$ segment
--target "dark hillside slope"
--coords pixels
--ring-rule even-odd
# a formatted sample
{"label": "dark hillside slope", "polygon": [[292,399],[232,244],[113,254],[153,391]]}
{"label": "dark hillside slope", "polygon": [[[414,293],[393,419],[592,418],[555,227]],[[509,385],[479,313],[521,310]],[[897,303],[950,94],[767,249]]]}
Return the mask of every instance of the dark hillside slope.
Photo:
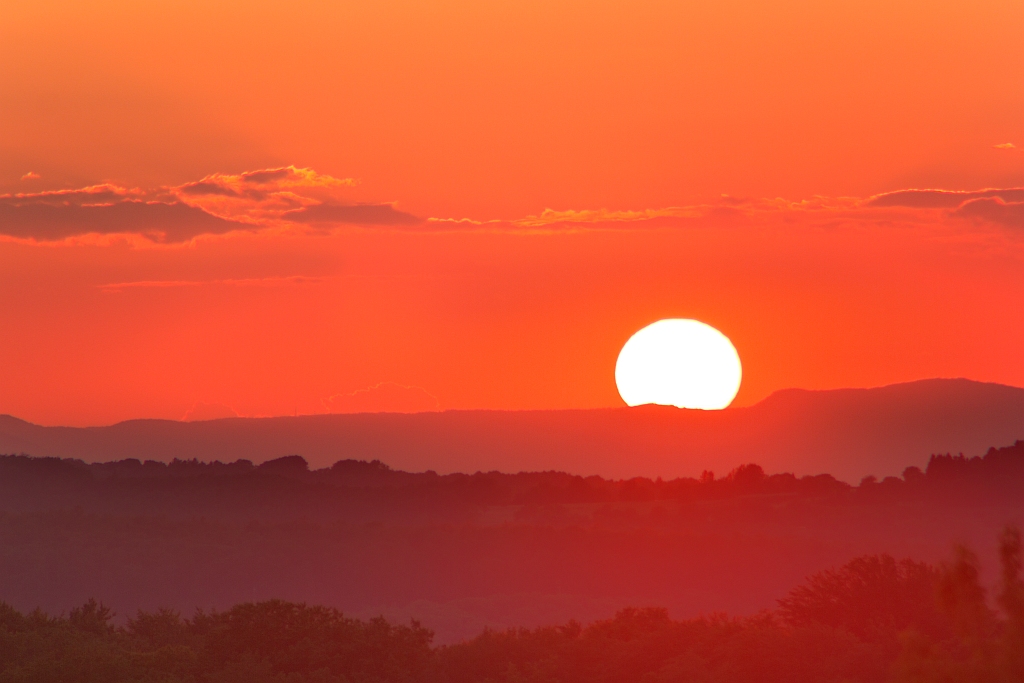
{"label": "dark hillside slope", "polygon": [[290,454],[301,454],[316,468],[343,459],[381,460],[396,468],[412,471],[465,472],[498,470],[505,472],[554,470],[619,478],[698,476],[704,469],[724,473],[745,462],[758,462],[769,471],[790,471],[799,475],[826,472],[853,483],[866,475],[896,475],[909,465],[923,466],[931,453],[981,454],[990,445],[1005,445],[1024,437],[1024,389],[957,379],[935,379],[872,389],[820,391],[785,390],[751,407],[705,412],[653,406],[596,410],[534,411],[451,411],[439,413],[329,415],[268,418],[240,418],[191,423],[159,420],[136,420],[95,428],[40,427],[9,417],[0,417],[0,452],[101,461],[129,458],[169,461],[175,458],[230,461],[242,458],[260,462]]}

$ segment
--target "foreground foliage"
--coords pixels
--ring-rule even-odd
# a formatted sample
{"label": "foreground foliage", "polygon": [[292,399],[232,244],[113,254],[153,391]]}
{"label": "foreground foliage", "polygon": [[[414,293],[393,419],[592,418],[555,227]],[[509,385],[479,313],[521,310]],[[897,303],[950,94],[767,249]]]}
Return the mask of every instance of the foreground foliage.
{"label": "foreground foliage", "polygon": [[777,610],[738,620],[717,615],[677,622],[663,609],[624,609],[613,619],[583,627],[575,622],[559,627],[488,632],[462,644],[432,648],[431,632],[417,623],[395,626],[382,619],[359,621],[329,608],[275,601],[239,605],[225,612],[198,612],[189,620],[170,610],[141,614],[116,627],[110,610],[93,601],[57,618],[36,611],[25,615],[0,602],[0,683],[26,682],[295,683],[427,682],[450,683],[506,682],[623,683],[786,681],[1024,682],[1024,584],[1021,580],[1021,533],[1010,527],[1001,538],[1002,577],[994,608],[987,603],[975,556],[961,547],[951,561],[938,568],[885,556],[861,557],[838,569],[817,574],[780,601]]}

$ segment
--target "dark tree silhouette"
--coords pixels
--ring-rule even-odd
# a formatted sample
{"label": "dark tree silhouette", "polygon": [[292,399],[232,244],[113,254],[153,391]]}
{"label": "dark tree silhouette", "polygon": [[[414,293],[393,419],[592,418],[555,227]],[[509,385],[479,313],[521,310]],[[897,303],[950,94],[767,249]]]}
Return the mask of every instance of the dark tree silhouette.
{"label": "dark tree silhouette", "polygon": [[780,617],[791,626],[802,627],[820,625],[847,630],[861,639],[872,641],[890,640],[897,634],[911,628],[932,636],[945,637],[949,627],[934,601],[938,572],[927,564],[908,560],[897,561],[889,555],[859,557],[838,569],[825,571],[810,577],[806,583],[778,601]]}

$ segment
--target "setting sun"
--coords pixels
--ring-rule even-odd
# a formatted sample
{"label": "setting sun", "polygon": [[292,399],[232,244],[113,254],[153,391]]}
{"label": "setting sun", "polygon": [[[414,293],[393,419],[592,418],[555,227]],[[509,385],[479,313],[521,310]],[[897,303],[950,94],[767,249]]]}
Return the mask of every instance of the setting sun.
{"label": "setting sun", "polygon": [[622,348],[616,364],[615,379],[621,397],[630,406],[645,404],[673,405],[680,408],[713,410],[727,407],[738,393],[742,373],[740,359],[731,341],[715,328],[696,320],[686,319],[664,319],[651,324],[634,334]]}

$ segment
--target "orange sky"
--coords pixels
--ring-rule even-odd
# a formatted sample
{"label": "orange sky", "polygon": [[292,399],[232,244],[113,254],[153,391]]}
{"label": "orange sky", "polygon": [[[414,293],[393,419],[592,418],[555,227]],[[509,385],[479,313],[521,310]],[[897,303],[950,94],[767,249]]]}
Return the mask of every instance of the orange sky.
{"label": "orange sky", "polygon": [[[1024,191],[1024,78],[1024,6],[1017,2],[390,2],[12,2],[0,23],[0,412],[47,424],[101,424],[132,417],[254,415],[372,409],[589,407],[619,404],[612,373],[618,349],[634,330],[661,317],[697,317],[733,339],[744,363],[741,406],[783,387],[869,386],[925,377],[957,375],[1024,386]],[[959,191],[1004,188],[987,194],[905,193],[914,187]]]}

